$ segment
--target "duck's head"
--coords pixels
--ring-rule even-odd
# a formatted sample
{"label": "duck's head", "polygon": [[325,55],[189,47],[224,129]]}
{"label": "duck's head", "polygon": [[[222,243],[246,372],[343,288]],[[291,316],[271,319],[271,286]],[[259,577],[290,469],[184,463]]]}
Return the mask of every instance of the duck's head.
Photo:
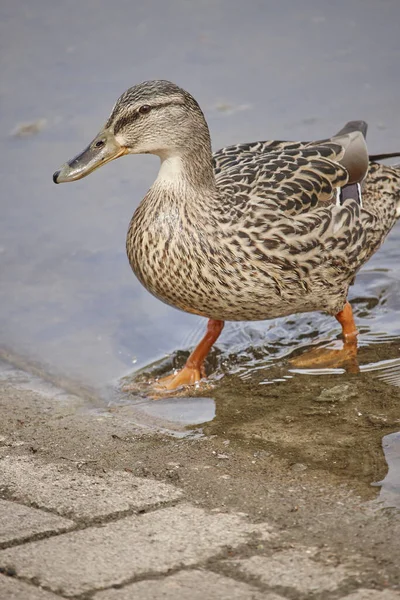
{"label": "duck's head", "polygon": [[141,83],[125,91],[117,101],[106,124],[85,150],[63,165],[53,176],[54,183],[60,183],[74,181],[84,177],[99,167],[123,155],[149,153],[158,155],[163,160],[171,156],[178,156],[196,149],[200,143],[210,148],[208,129],[202,112],[197,103],[191,95],[170,81],[156,80]]}

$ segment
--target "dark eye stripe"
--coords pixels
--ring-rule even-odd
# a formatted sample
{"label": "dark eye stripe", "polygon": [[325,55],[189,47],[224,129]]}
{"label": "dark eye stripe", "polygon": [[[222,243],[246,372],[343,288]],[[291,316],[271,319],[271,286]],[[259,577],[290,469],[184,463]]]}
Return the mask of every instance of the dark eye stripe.
{"label": "dark eye stripe", "polygon": [[[115,122],[114,129],[114,134],[119,133],[125,126],[134,121],[137,120],[140,115],[137,111],[133,111],[130,113],[120,118]],[[166,102],[168,103],[163,103],[156,105],[151,105],[151,111],[162,108],[166,106],[175,105],[181,105],[181,102]]]}

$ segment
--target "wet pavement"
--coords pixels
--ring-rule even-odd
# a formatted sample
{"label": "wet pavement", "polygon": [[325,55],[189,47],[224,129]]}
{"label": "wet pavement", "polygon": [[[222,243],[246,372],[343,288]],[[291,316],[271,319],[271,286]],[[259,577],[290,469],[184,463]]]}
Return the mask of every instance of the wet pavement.
{"label": "wet pavement", "polygon": [[[202,398],[172,398],[157,403],[117,392],[120,379],[161,359],[161,371],[179,365],[202,334],[204,320],[173,310],[150,296],[133,277],[125,255],[125,234],[131,215],[156,175],[158,165],[155,157],[128,157],[71,186],[53,186],[52,171],[86,145],[103,124],[120,92],[141,79],[169,78],[191,91],[204,109],[215,148],[245,140],[277,138],[296,139],[320,138],[335,132],[349,119],[362,118],[369,122],[369,145],[373,152],[396,151],[400,148],[398,1],[321,2],[306,0],[301,3],[227,0],[191,2],[151,0],[140,6],[127,0],[55,3],[5,0],[0,7],[0,96],[2,211],[0,226],[0,331],[4,357],[13,364],[88,396],[88,406],[103,412],[129,406],[140,423],[181,434],[234,436],[260,452],[293,453],[293,463],[332,470],[366,486],[384,479],[387,470],[381,439],[390,468],[382,493],[386,503],[399,503],[399,415],[400,281],[399,258],[400,226],[396,226],[382,248],[360,273],[350,295],[360,333],[360,375],[345,374],[343,370],[294,372],[287,359],[312,345],[334,343],[339,333],[335,320],[322,314],[294,316],[269,322],[228,324],[209,362],[214,378]],[[329,401],[317,400],[328,389],[336,390]]]}

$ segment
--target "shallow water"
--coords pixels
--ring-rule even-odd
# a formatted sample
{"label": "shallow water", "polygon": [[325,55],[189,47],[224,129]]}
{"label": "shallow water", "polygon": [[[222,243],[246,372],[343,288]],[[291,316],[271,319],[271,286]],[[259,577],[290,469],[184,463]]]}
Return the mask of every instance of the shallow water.
{"label": "shallow water", "polygon": [[[23,357],[26,369],[36,366],[44,373],[85,389],[112,403],[134,403],[140,410],[140,419],[167,423],[169,429],[210,429],[222,435],[241,420],[237,435],[254,441],[251,422],[266,436],[280,405],[289,421],[311,390],[318,396],[325,387],[340,385],[350,377],[341,370],[296,373],[285,360],[290,354],[313,345],[334,341],[339,333],[334,319],[316,313],[261,323],[227,325],[210,362],[216,376],[215,387],[205,391],[206,399],[177,399],[155,403],[130,396],[114,396],[114,387],[121,377],[179,350],[187,351],[203,333],[204,320],[176,311],[151,297],[132,276],[125,254],[125,235],[130,216],[157,173],[157,160],[152,157],[131,157],[118,161],[73,185],[54,187],[51,173],[88,143],[104,122],[117,96],[127,87],[143,79],[168,78],[189,89],[205,109],[215,148],[242,140],[277,138],[296,139],[320,138],[336,132],[348,119],[363,118],[370,122],[369,145],[374,152],[400,150],[399,63],[399,0],[338,2],[304,0],[301,5],[290,2],[225,0],[192,2],[151,0],[141,4],[127,0],[56,3],[46,0],[34,2],[5,0],[0,7],[0,123],[2,206],[0,226],[0,326],[4,357]],[[361,333],[360,374],[351,382],[367,399],[368,410],[374,415],[372,400],[380,404],[389,395],[393,404],[380,406],[381,424],[365,428],[365,442],[377,447],[377,439],[397,428],[395,415],[400,379],[400,271],[398,267],[400,234],[399,224],[381,249],[359,275],[350,295]],[[368,459],[350,445],[355,477]],[[365,467],[365,481],[378,481],[384,469],[383,456],[378,470]],[[277,420],[277,445],[283,448],[288,422]],[[329,448],[326,415],[320,418],[321,438]],[[346,436],[355,436],[357,415],[346,421]],[[277,398],[267,411],[263,409],[266,393]],[[311,441],[300,436],[303,451]],[[312,418],[299,414],[299,423]]]}
{"label": "shallow water", "polygon": [[386,506],[400,508],[400,433],[398,432],[386,436],[383,440],[383,447],[387,463],[389,468],[385,479],[380,483],[381,489],[379,500]]}

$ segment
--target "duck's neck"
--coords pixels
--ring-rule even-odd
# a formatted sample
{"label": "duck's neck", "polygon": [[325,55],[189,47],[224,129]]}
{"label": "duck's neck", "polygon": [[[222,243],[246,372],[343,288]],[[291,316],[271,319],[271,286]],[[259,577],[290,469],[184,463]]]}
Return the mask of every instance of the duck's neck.
{"label": "duck's neck", "polygon": [[163,152],[159,154],[161,163],[155,185],[170,189],[177,188],[181,189],[190,187],[192,190],[204,193],[215,191],[216,187],[212,158],[211,147],[206,147],[193,147],[188,151],[183,152],[175,151]]}

